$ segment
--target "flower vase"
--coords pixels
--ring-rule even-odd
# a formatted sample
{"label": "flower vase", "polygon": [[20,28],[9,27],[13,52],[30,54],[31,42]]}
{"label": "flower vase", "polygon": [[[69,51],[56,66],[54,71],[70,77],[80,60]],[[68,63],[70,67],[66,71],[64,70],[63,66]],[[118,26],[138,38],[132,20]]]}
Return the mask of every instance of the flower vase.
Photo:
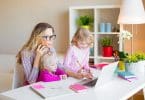
{"label": "flower vase", "polygon": [[125,70],[125,65],[124,61],[119,61],[118,66],[118,71],[120,72],[124,72]]}
{"label": "flower vase", "polygon": [[138,64],[138,69],[139,73],[145,73],[145,60],[143,61],[139,61]]}
{"label": "flower vase", "polygon": [[138,61],[140,62],[132,63],[126,63],[126,70],[136,75],[137,76],[144,75],[145,69],[145,61]]}

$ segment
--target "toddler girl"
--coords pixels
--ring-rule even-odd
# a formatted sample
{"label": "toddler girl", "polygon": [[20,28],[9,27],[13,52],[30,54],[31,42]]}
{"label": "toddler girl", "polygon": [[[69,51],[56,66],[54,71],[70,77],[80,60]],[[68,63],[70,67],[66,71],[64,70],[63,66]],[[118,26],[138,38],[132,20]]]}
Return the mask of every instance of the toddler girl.
{"label": "toddler girl", "polygon": [[41,59],[41,64],[40,73],[38,79],[38,81],[42,81],[47,82],[56,81],[64,79],[68,78],[67,77],[64,71],[61,69],[57,67],[57,62],[56,57],[52,52],[48,51],[49,52],[44,55],[43,56]]}

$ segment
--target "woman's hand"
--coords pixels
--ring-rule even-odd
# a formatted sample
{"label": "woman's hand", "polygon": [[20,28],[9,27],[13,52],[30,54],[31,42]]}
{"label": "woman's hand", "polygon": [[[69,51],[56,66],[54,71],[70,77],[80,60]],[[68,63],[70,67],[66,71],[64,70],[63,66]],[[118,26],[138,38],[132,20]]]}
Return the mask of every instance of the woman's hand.
{"label": "woman's hand", "polygon": [[41,67],[39,65],[39,64],[41,56],[49,49],[45,46],[41,45],[40,44],[36,50],[36,55],[33,66],[37,68]]}
{"label": "woman's hand", "polygon": [[43,54],[47,52],[48,49],[49,48],[43,45],[39,45],[37,49],[36,50],[36,56],[40,56],[40,58]]}

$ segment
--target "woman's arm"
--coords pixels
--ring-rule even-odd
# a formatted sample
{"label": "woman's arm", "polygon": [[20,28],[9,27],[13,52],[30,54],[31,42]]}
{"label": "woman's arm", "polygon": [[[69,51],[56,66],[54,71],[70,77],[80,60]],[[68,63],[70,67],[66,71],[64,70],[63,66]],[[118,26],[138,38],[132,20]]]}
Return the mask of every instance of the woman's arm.
{"label": "woman's arm", "polygon": [[[29,53],[31,52],[24,50],[21,54],[22,64],[23,66],[26,79],[28,82],[28,83],[32,83],[36,82],[38,75],[39,70],[38,66],[38,62],[39,58],[37,56],[35,60],[32,56],[33,55]],[[34,64],[31,63],[33,63],[33,59],[34,59]]]}
{"label": "woman's arm", "polygon": [[[46,47],[47,46],[39,45],[36,50],[35,52],[31,52],[27,50],[25,50],[21,53],[23,68],[24,66],[24,71],[26,78],[26,80],[29,82],[27,83],[32,83],[36,82],[36,81],[38,77],[39,69],[40,65],[39,67],[40,58],[44,53],[45,51],[46,53]],[[36,53],[36,55],[33,54]]]}

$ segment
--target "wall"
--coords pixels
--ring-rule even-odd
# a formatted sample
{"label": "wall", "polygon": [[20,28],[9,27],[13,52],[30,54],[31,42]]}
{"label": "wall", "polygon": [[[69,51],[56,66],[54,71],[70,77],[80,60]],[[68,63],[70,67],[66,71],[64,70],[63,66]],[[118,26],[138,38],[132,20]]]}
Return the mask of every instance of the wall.
{"label": "wall", "polygon": [[57,35],[57,38],[55,44],[56,50],[59,52],[65,52],[68,45],[68,33],[69,29],[68,25],[68,10],[70,6],[87,5],[101,5],[106,4],[104,5],[111,4],[120,4],[120,0],[59,0],[61,1],[55,0],[0,0],[0,10],[1,14],[0,15],[0,53],[5,53],[14,54],[18,52],[18,51],[28,38],[35,24],[36,24],[39,22],[47,22],[51,24],[55,27],[55,31]]}
{"label": "wall", "polygon": [[[145,52],[145,43],[144,45],[145,41],[145,24],[141,24],[139,25],[133,25],[133,33],[132,31],[133,35],[133,52],[136,52],[141,51]],[[125,43],[125,51],[128,51],[126,52],[131,53],[131,40],[126,40]],[[131,26],[132,25],[128,26],[127,30],[128,29],[131,33],[131,28],[132,30]]]}

